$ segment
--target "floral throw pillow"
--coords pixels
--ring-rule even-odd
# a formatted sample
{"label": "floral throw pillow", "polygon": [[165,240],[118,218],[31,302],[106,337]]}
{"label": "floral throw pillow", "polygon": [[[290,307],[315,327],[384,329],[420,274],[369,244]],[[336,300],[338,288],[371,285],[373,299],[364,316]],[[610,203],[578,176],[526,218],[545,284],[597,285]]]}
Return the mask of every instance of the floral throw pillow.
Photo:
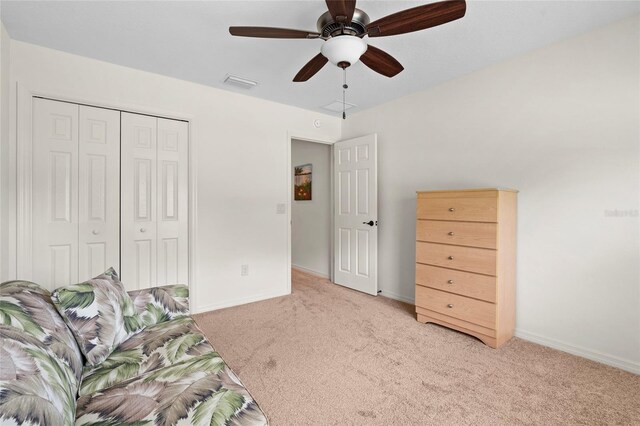
{"label": "floral throw pillow", "polygon": [[134,307],[132,300],[125,290],[114,269],[111,268],[104,273],[86,282],[58,288],[53,292],[51,297],[57,309],[68,325],[89,365],[95,366],[103,362],[117,346],[142,328],[142,322]]}

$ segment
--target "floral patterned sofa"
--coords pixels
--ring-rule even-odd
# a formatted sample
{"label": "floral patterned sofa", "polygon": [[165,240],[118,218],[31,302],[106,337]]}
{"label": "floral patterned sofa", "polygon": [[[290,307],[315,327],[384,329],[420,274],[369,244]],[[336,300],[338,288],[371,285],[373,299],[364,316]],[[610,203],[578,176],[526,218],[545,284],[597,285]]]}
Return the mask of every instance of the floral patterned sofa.
{"label": "floral patterned sofa", "polygon": [[100,365],[90,366],[85,360],[72,333],[52,302],[51,293],[36,284],[23,281],[12,281],[0,284],[0,425],[6,425],[128,425],[267,425],[267,419],[240,381],[210,344],[189,315],[187,287],[179,285],[161,287],[129,292],[144,328],[123,342]]}

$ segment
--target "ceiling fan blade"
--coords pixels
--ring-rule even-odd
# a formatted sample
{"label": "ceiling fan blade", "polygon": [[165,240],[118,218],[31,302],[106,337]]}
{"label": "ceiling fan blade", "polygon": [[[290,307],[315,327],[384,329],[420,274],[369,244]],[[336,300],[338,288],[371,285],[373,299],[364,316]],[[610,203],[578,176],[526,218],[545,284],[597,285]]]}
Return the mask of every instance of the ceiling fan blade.
{"label": "ceiling fan blade", "polygon": [[387,77],[393,77],[405,69],[397,60],[387,53],[373,46],[369,45],[366,51],[360,59],[365,65],[374,71]]}
{"label": "ceiling fan blade", "polygon": [[367,28],[370,37],[387,36],[400,34],[418,31],[450,22],[463,17],[466,11],[466,4],[464,0],[448,0],[416,7],[395,13],[382,18],[370,23]]}
{"label": "ceiling fan blade", "polygon": [[234,36],[265,38],[299,39],[311,39],[320,37],[320,33],[301,30],[279,28],[267,27],[239,26],[229,27],[229,33]]}
{"label": "ceiling fan blade", "polygon": [[309,80],[313,76],[328,62],[328,59],[320,53],[319,53],[306,64],[304,66],[296,75],[293,80],[295,82],[301,82]]}
{"label": "ceiling fan blade", "polygon": [[356,0],[326,0],[327,7],[331,15],[336,22],[343,23],[350,23],[353,17],[355,9]]}

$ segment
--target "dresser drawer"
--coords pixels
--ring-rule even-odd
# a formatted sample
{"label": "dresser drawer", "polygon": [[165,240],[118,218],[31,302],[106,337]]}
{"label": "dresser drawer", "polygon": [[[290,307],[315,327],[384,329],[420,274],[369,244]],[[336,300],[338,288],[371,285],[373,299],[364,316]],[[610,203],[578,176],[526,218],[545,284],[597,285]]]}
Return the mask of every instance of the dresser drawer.
{"label": "dresser drawer", "polygon": [[496,276],[496,250],[477,248],[423,242],[416,242],[416,262],[421,263],[489,275]]}
{"label": "dresser drawer", "polygon": [[462,296],[420,286],[416,286],[416,306],[456,318],[491,329],[495,329],[496,305],[490,303],[469,298]]}
{"label": "dresser drawer", "polygon": [[497,222],[497,197],[475,198],[461,198],[421,198],[417,200],[417,218],[422,219],[464,221],[481,222]]}
{"label": "dresser drawer", "polygon": [[496,249],[497,227],[497,223],[485,223],[446,221],[418,220],[416,227],[416,239],[422,241],[442,243]]}
{"label": "dresser drawer", "polygon": [[452,270],[418,263],[416,266],[416,284],[440,290],[484,300],[495,303],[496,299],[496,278],[491,276],[482,275],[471,273]]}

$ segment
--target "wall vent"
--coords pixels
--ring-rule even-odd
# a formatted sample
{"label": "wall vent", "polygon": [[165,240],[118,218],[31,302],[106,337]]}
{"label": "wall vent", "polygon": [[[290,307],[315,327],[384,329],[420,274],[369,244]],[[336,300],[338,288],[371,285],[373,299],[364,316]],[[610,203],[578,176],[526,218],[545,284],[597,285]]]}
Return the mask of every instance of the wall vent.
{"label": "wall vent", "polygon": [[227,75],[224,80],[224,83],[230,85],[238,87],[245,89],[250,89],[255,87],[258,83],[255,81],[240,77],[232,75]]}

